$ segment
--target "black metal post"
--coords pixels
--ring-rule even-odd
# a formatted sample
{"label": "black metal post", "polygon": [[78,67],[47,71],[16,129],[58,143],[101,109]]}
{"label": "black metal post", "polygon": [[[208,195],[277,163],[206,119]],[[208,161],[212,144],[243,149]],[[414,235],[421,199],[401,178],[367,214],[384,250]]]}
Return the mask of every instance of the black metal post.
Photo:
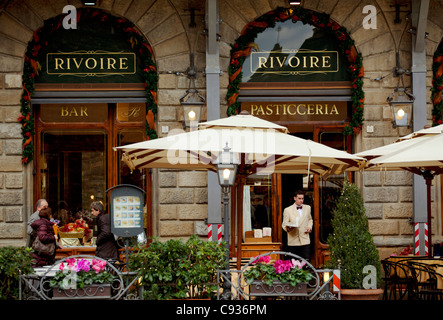
{"label": "black metal post", "polygon": [[230,266],[229,264],[230,260],[229,239],[230,235],[229,220],[229,193],[230,187],[222,187],[223,192],[224,196],[223,200],[224,206],[224,240],[226,243],[226,251],[225,270],[227,270],[226,277],[223,284],[223,288],[222,299],[225,300],[230,300],[231,296],[231,287],[230,283],[227,279],[229,278],[229,272]]}

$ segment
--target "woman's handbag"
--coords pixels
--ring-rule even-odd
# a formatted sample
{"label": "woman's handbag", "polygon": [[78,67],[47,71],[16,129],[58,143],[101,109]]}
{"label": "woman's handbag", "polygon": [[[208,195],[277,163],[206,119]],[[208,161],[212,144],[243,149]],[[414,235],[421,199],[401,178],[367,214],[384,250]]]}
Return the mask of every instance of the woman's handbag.
{"label": "woman's handbag", "polygon": [[40,255],[42,254],[44,255],[51,256],[54,254],[55,250],[55,243],[53,243],[45,244],[40,241],[38,236],[37,236],[34,241],[32,245],[32,249]]}

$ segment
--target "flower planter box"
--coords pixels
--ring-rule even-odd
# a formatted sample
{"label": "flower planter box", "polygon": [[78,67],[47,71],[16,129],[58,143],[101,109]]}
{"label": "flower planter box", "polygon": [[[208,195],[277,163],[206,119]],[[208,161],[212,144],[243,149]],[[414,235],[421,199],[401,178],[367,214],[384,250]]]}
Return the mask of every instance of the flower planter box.
{"label": "flower planter box", "polygon": [[95,284],[91,285],[87,285],[83,288],[73,289],[69,289],[65,290],[58,287],[53,287],[53,299],[111,299],[111,288],[110,284]]}
{"label": "flower planter box", "polygon": [[272,286],[267,286],[264,282],[260,281],[253,281],[251,285],[249,286],[250,296],[300,296],[307,295],[307,282],[300,283],[296,286],[292,286],[291,284],[287,283],[283,283],[279,281],[274,281]]}

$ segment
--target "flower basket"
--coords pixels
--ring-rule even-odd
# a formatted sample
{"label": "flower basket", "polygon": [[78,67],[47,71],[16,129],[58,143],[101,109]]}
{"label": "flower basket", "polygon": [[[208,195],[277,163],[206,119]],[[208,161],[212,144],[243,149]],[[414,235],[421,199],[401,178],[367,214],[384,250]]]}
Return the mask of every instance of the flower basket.
{"label": "flower basket", "polygon": [[61,238],[83,238],[84,236],[84,230],[80,231],[72,232],[65,232],[59,231],[59,234]]}
{"label": "flower basket", "polygon": [[54,287],[52,293],[53,291],[53,299],[57,300],[68,299],[111,299],[111,284],[93,284],[91,285],[86,285],[82,288],[72,289],[62,289],[59,287]]}
{"label": "flower basket", "polygon": [[307,296],[307,284],[314,276],[307,270],[303,269],[306,264],[305,262],[293,259],[289,260],[276,260],[271,263],[269,255],[260,256],[252,261],[243,273],[244,280],[249,286],[249,296]]}
{"label": "flower basket", "polygon": [[109,299],[111,296],[111,285],[117,277],[106,270],[107,261],[100,259],[96,259],[92,258],[92,261],[83,258],[81,259],[69,258],[65,260],[66,264],[62,262],[59,267],[59,271],[56,272],[54,276],[50,278],[49,285],[52,289],[53,299]]}
{"label": "flower basket", "polygon": [[296,286],[292,286],[291,284],[275,280],[274,281],[272,287],[259,280],[255,280],[249,285],[250,296],[292,296],[307,295],[307,283],[305,282],[300,283]]}

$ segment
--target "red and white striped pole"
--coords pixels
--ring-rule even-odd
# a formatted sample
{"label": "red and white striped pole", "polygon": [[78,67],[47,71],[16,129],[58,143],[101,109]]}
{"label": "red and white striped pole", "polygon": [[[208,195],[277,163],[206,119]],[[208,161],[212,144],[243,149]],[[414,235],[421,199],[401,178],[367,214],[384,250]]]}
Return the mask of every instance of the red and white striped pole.
{"label": "red and white striped pole", "polygon": [[340,271],[341,270],[337,269],[333,271],[333,292],[339,292],[340,290]]}
{"label": "red and white striped pole", "polygon": [[218,243],[221,243],[222,239],[222,224],[218,224],[217,227],[217,239]]}
{"label": "red and white striped pole", "polygon": [[211,241],[212,239],[212,224],[208,224],[208,241]]}
{"label": "red and white striped pole", "polygon": [[[420,223],[415,223],[414,228],[414,237],[415,255],[420,255],[420,244],[421,246],[420,237]],[[424,247],[425,255],[428,255],[429,251],[428,232],[428,223],[423,223],[422,222],[424,231],[423,234]]]}
{"label": "red and white striped pole", "polygon": [[[217,242],[220,243],[221,243],[222,239],[222,224],[217,224]],[[208,240],[211,241],[213,240],[213,232],[212,228],[213,228],[212,224],[208,224]]]}

